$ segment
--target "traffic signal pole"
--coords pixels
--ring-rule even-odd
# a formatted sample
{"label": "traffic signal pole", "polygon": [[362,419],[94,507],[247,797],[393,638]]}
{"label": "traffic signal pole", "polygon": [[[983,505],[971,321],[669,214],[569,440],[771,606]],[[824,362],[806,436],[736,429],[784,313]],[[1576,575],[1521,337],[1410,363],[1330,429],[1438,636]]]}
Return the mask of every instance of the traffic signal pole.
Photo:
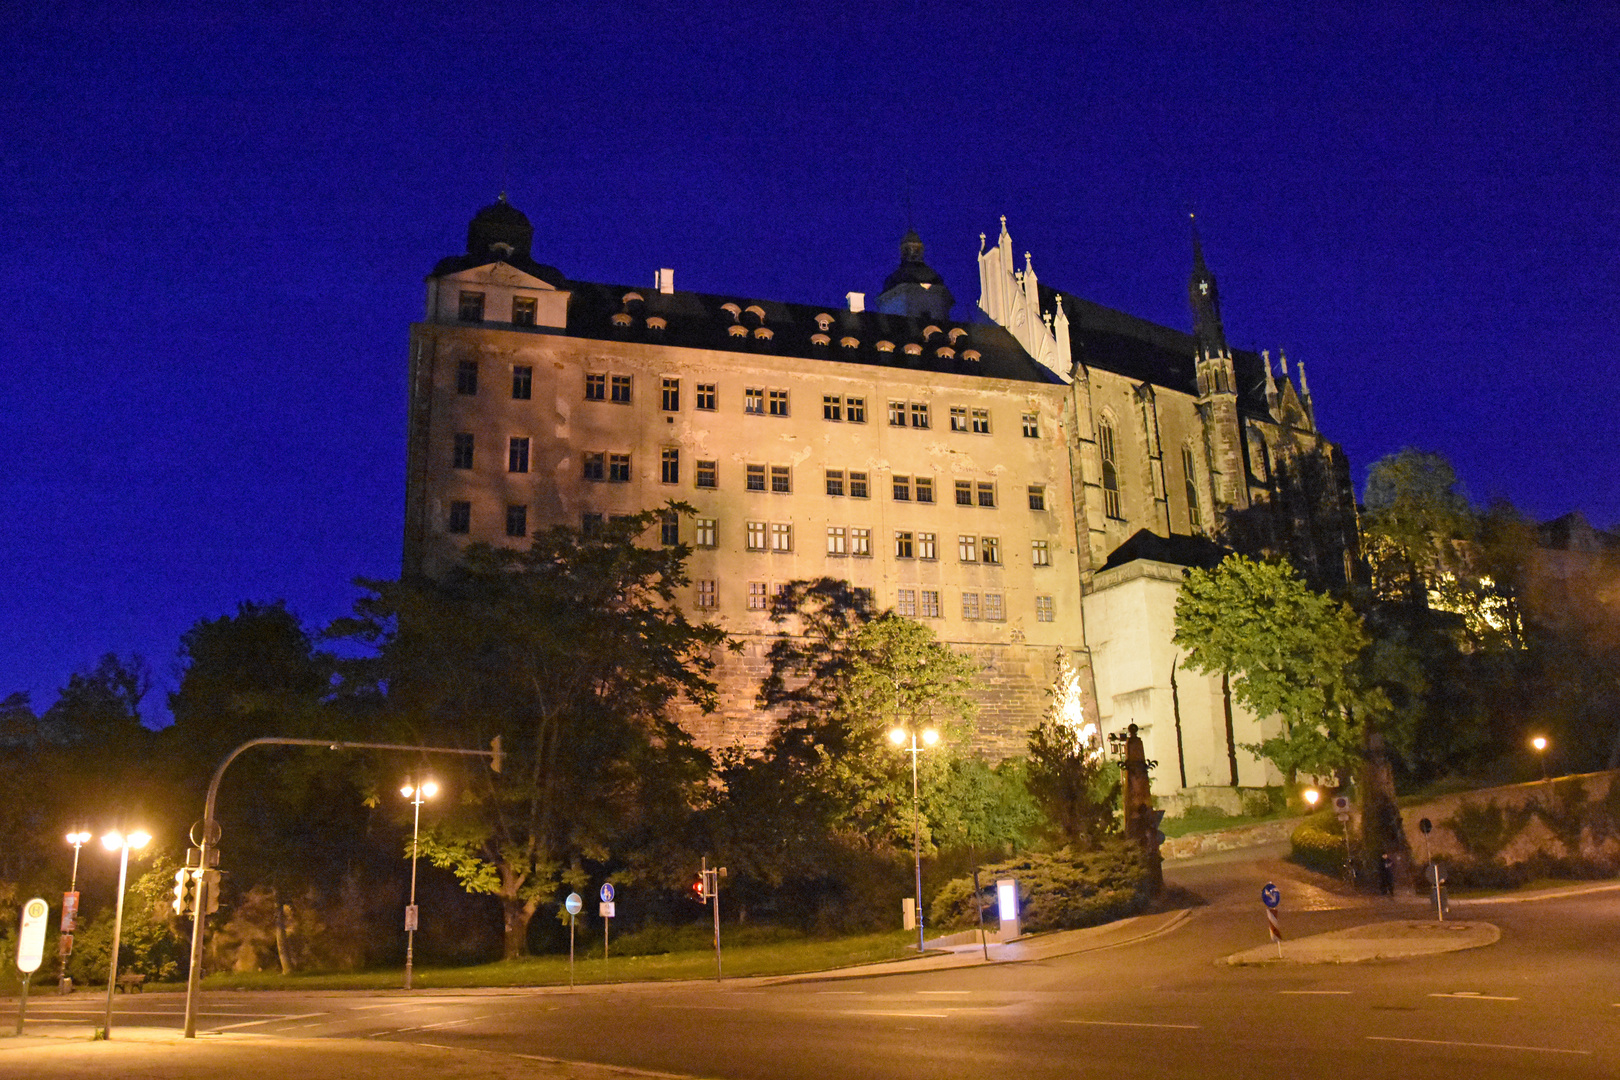
{"label": "traffic signal pole", "polygon": [[[199,867],[210,867],[210,853],[218,844],[218,827],[214,818],[219,788],[225,771],[237,757],[250,748],[269,745],[323,747],[335,751],[370,749],[483,757],[490,759],[491,770],[500,773],[504,756],[500,736],[496,736],[487,750],[296,738],[262,737],[246,741],[228,753],[215,770],[206,794],[200,843]],[[209,909],[208,894],[211,882],[205,873],[197,879],[185,1007],[184,1038],[195,1038],[197,1007],[199,997],[206,913]]]}

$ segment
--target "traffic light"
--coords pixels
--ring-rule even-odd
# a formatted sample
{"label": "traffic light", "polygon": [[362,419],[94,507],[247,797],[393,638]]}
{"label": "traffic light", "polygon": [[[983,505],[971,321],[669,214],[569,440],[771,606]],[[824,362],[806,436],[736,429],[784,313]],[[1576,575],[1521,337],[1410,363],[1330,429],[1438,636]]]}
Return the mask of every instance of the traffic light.
{"label": "traffic light", "polygon": [[172,891],[174,896],[171,906],[177,916],[183,916],[189,913],[194,907],[193,878],[189,869],[179,869],[174,875],[176,883]]}
{"label": "traffic light", "polygon": [[707,895],[705,887],[705,881],[703,876],[699,876],[692,884],[690,889],[689,896],[693,901],[700,903],[706,903],[707,899]]}
{"label": "traffic light", "polygon": [[217,912],[219,905],[219,895],[220,871],[213,869],[206,869],[192,872],[207,883],[207,905],[204,914],[211,914]]}
{"label": "traffic light", "polygon": [[491,749],[490,768],[492,772],[498,774],[502,772],[504,760],[503,739],[502,735],[496,735],[491,741]]}

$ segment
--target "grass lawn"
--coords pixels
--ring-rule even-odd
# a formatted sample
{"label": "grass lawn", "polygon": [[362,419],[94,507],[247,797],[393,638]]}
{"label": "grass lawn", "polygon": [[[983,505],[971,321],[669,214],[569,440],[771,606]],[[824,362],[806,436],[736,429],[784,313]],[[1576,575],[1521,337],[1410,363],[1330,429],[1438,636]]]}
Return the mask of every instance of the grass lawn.
{"label": "grass lawn", "polygon": [[[782,974],[823,970],[916,956],[915,933],[901,930],[835,939],[798,938],[728,946],[722,931],[724,973],[727,977]],[[589,959],[584,956],[588,943],[582,941],[575,961],[574,981],[580,984],[713,978],[716,963],[712,949],[634,956],[610,956],[605,964],[599,954]],[[547,955],[464,967],[414,967],[413,985],[418,988],[520,987],[569,984],[568,956]],[[206,989],[327,989],[372,990],[399,989],[402,985],[402,967],[357,973],[296,974],[288,976],[267,972],[206,975],[203,984]]]}
{"label": "grass lawn", "polygon": [[1259,824],[1298,817],[1297,811],[1287,810],[1261,816],[1231,816],[1206,807],[1195,807],[1197,812],[1174,818],[1167,817],[1161,822],[1160,829],[1167,837],[1177,837]]}

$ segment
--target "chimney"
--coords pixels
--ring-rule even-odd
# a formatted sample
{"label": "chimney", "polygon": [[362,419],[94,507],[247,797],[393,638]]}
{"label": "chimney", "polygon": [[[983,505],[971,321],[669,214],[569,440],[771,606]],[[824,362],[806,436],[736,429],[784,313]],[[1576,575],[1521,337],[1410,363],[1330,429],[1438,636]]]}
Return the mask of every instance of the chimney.
{"label": "chimney", "polygon": [[655,286],[658,292],[665,294],[673,294],[673,268],[662,268],[655,273]]}
{"label": "chimney", "polygon": [[848,303],[848,307],[851,312],[863,312],[865,309],[865,293],[852,291],[846,294],[846,298]]}

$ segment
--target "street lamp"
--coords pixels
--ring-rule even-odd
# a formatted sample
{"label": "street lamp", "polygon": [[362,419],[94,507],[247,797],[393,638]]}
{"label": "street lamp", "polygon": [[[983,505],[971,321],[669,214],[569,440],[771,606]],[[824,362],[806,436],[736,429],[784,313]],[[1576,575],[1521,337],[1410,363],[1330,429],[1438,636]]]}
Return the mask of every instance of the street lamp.
{"label": "street lamp", "polygon": [[1550,783],[1546,763],[1546,751],[1550,742],[1545,736],[1536,735],[1530,740],[1530,744],[1537,753],[1540,764],[1544,785]]}
{"label": "street lamp", "polygon": [[[925,951],[924,936],[924,923],[922,905],[922,884],[920,854],[920,801],[918,779],[918,756],[923,749],[918,744],[918,732],[913,728],[896,727],[890,731],[890,740],[904,749],[909,736],[910,746],[906,751],[910,753],[913,784],[914,818],[914,851],[916,902],[916,917],[919,953]],[[935,729],[927,728],[920,733],[924,746],[931,746],[938,741],[939,735]]]}
{"label": "street lamp", "polygon": [[402,795],[411,800],[414,810],[410,897],[409,904],[406,910],[405,925],[407,933],[407,954],[405,964],[404,990],[412,989],[414,934],[417,924],[416,886],[420,808],[425,800],[437,794],[438,786],[434,781],[428,780],[414,786],[409,780],[401,789]]}
{"label": "street lamp", "polygon": [[120,864],[112,942],[109,957],[109,972],[103,1033],[103,1038],[110,1039],[113,1003],[117,982],[118,961],[129,855],[130,849],[141,850],[152,840],[150,834],[138,830],[127,835],[114,830],[101,838],[107,850],[120,852]]}
{"label": "street lamp", "polygon": [[1308,807],[1314,810],[1320,798],[1320,792],[1313,788],[1309,788],[1304,790],[1301,794]]}
{"label": "street lamp", "polygon": [[68,994],[71,990],[66,970],[72,947],[72,936],[75,927],[78,897],[76,886],[76,879],[81,847],[93,838],[88,831],[77,831],[67,834],[66,841],[74,847],[74,857],[69,890],[64,899],[64,914],[62,931],[67,937],[60,954],[61,969],[59,983],[59,993]]}

